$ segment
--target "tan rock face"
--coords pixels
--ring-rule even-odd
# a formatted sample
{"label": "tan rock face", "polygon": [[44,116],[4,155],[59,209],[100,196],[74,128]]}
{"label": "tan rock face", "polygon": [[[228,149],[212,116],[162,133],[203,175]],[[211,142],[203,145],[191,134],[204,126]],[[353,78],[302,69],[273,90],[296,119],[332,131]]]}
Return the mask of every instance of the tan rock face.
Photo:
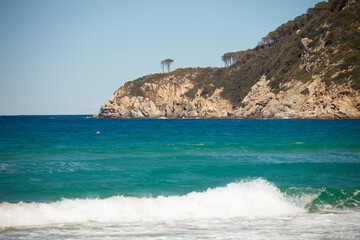
{"label": "tan rock face", "polygon": [[190,98],[185,94],[194,87],[195,83],[188,77],[177,79],[173,77],[164,78],[156,83],[144,83],[141,89],[144,93],[144,96],[131,96],[129,86],[119,88],[109,100],[101,109],[99,114],[93,117],[126,118],[158,118],[162,117],[169,118],[323,118],[327,119],[338,118],[360,118],[360,93],[350,88],[350,83],[337,86],[326,87],[320,76],[313,76],[313,80],[307,83],[303,83],[298,81],[291,81],[281,87],[287,91],[281,91],[276,94],[272,92],[270,87],[268,86],[269,82],[264,75],[251,89],[251,90],[243,100],[240,106],[234,106],[227,100],[221,97],[222,88],[216,89],[212,95],[207,97],[201,96],[203,90],[199,88],[194,98]]}
{"label": "tan rock face", "polygon": [[145,96],[130,96],[129,93],[131,91],[124,86],[117,90],[105,105],[101,108],[100,113],[94,117],[102,117],[141,118],[145,117],[154,118],[164,117],[169,118],[224,118],[229,116],[233,106],[229,101],[221,98],[222,89],[216,89],[212,95],[206,98],[201,96],[202,91],[200,88],[194,98],[190,98],[185,95],[188,91],[194,88],[194,84],[189,76],[181,79],[176,79],[173,77],[167,77],[156,83],[144,83],[141,89]]}
{"label": "tan rock face", "polygon": [[344,118],[360,118],[360,96],[358,92],[353,90],[349,85],[334,86],[330,86],[330,90],[327,91],[324,83],[319,76],[314,77],[313,81],[305,84],[297,81],[292,81],[284,85],[285,91],[281,91],[275,95],[271,90],[264,75],[258,83],[254,85],[249,93],[242,102],[242,107],[235,115],[239,117],[250,118],[319,118],[323,119]]}

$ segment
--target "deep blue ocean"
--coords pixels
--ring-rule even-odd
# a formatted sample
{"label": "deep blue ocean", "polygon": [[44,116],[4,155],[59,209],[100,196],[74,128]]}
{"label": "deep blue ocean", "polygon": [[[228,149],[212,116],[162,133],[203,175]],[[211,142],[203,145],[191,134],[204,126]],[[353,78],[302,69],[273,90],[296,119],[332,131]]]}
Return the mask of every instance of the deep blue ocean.
{"label": "deep blue ocean", "polygon": [[0,116],[0,239],[7,239],[120,239],[335,239],[360,239],[360,120],[320,120],[170,119],[94,119],[89,116]]}

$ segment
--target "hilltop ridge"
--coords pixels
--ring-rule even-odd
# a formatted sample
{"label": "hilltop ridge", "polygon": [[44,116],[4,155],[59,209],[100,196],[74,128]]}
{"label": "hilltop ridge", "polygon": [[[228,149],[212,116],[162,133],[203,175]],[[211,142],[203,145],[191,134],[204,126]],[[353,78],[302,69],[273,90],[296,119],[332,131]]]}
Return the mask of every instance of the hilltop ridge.
{"label": "hilltop ridge", "polygon": [[360,118],[360,2],[355,0],[331,0],[327,2],[320,2],[304,14],[282,25],[262,39],[255,48],[244,51],[225,53],[223,57],[228,67],[220,68],[196,68],[178,69],[169,73],[151,74],[127,83],[116,91],[95,117],[141,118],[145,117],[188,118]]}

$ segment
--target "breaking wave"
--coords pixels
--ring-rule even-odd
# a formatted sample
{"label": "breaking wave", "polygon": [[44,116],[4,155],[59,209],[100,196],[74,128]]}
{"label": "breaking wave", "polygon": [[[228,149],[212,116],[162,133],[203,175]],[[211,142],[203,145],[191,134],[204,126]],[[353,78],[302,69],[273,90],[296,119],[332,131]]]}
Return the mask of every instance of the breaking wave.
{"label": "breaking wave", "polygon": [[142,198],[119,196],[115,196],[105,199],[64,199],[59,201],[48,203],[26,203],[22,202],[16,203],[9,203],[5,202],[0,204],[0,227],[34,226],[48,224],[62,224],[92,222],[112,222],[116,223],[127,222],[159,221],[176,220],[207,219],[213,218],[260,217],[297,215],[306,212],[305,206],[314,200],[319,194],[311,194],[304,196],[290,197],[281,191],[273,184],[263,179],[251,180],[231,183],[223,187],[209,189],[203,192],[192,192],[186,195],[178,196],[163,196]]}

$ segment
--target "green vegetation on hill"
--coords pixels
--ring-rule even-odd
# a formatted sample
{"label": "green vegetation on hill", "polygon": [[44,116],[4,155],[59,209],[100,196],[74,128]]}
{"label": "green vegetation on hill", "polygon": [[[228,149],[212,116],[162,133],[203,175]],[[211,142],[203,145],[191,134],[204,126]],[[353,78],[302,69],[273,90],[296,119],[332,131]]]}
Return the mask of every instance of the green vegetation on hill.
{"label": "green vegetation on hill", "polygon": [[[196,68],[178,69],[172,72],[145,76],[127,84],[132,84],[130,95],[145,95],[140,88],[146,82],[156,82],[167,76],[182,77],[188,74],[197,73],[193,80],[197,85],[185,95],[189,97],[194,97],[198,89],[203,88],[202,96],[211,95],[215,89],[223,87],[222,97],[229,100],[235,105],[239,105],[255,83],[265,74],[270,81],[269,85],[275,93],[282,90],[281,85],[294,79],[305,82],[312,80],[312,75],[320,75],[329,87],[332,83],[340,84],[350,81],[354,89],[360,90],[360,2],[356,0],[331,0],[327,2],[320,2],[304,14],[282,25],[262,39],[258,46],[253,49],[231,53],[224,53],[223,60],[229,66],[225,68]],[[309,39],[307,48],[302,44],[301,39]],[[302,94],[309,94],[305,90]]]}

